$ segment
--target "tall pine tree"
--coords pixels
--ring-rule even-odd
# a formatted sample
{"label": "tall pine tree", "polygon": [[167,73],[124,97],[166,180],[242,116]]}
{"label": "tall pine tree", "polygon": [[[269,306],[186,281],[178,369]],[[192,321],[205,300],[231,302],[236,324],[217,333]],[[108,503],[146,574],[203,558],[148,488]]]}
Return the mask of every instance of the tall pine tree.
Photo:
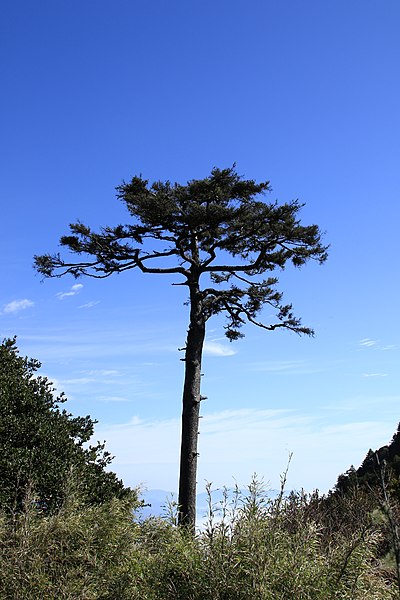
{"label": "tall pine tree", "polygon": [[[132,220],[129,224],[103,228],[97,233],[80,222],[70,225],[71,235],[61,237],[61,244],[79,257],[76,261],[65,260],[60,254],[35,256],[36,269],[46,277],[58,277],[68,274],[101,278],[136,268],[147,274],[175,274],[180,284],[188,287],[190,312],[184,359],[185,365],[183,402],[179,494],[179,522],[193,531],[195,521],[196,497],[197,446],[200,400],[201,366],[206,324],[211,316],[224,312],[226,319],[225,334],[231,341],[243,336],[241,328],[247,321],[268,331],[281,328],[308,335],[314,333],[293,314],[291,305],[282,303],[282,293],[278,291],[275,273],[290,263],[299,268],[311,259],[323,263],[327,256],[327,247],[322,244],[320,231],[317,225],[302,226],[298,217],[302,206],[298,201],[282,204],[265,202],[263,195],[270,190],[269,182],[258,183],[239,177],[234,167],[222,170],[215,168],[206,179],[189,181],[186,185],[157,182],[151,184],[140,176],[117,187],[118,196],[126,205]],[[269,322],[260,321],[259,314],[266,304],[275,311],[275,321]]]}

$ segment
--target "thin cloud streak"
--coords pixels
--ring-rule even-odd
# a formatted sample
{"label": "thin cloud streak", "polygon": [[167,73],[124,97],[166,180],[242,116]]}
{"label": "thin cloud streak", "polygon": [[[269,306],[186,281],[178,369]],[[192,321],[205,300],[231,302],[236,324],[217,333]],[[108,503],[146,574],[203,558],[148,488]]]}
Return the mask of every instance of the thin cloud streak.
{"label": "thin cloud streak", "polygon": [[76,377],[78,378],[74,378],[66,379],[62,380],[62,385],[66,386],[73,385],[84,385],[91,384],[97,381],[96,380],[96,379],[89,377]]}
{"label": "thin cloud streak", "polygon": [[150,333],[145,339],[145,333],[141,339],[141,334],[137,331],[135,340],[131,335],[104,331],[100,333],[91,331],[86,332],[81,329],[75,334],[67,333],[59,335],[20,335],[19,340],[24,341],[28,353],[32,356],[40,356],[42,361],[71,360],[81,358],[85,359],[89,356],[93,359],[102,357],[113,358],[118,356],[137,355],[135,354],[146,355],[150,354],[153,356],[159,353],[165,354],[178,353],[177,346],[172,343],[160,343],[159,336],[154,335],[154,340],[149,339]]}
{"label": "thin cloud streak", "polygon": [[83,284],[74,284],[70,289],[68,292],[59,292],[55,295],[59,300],[63,300],[64,298],[74,296],[78,294],[81,290],[83,288]]}
{"label": "thin cloud streak", "polygon": [[125,397],[115,396],[110,395],[110,396],[103,395],[105,396],[96,396],[96,401],[109,403],[110,402],[129,402],[130,400]]}
{"label": "thin cloud streak", "polygon": [[364,372],[363,377],[367,378],[382,377],[386,377],[389,375],[386,373],[382,373],[376,372],[378,373],[365,373]]}
{"label": "thin cloud streak", "polygon": [[100,303],[100,301],[91,301],[89,302],[88,302],[79,306],[79,308],[83,308],[88,309],[92,308]]}
{"label": "thin cloud streak", "polygon": [[383,409],[386,409],[393,414],[393,409],[397,406],[400,401],[400,395],[380,395],[368,396],[363,394],[341,400],[331,404],[325,404],[321,406],[326,410],[343,412],[359,411],[363,410],[364,414],[366,410],[372,411],[372,413],[378,413],[382,415]]}
{"label": "thin cloud streak", "polygon": [[359,341],[359,345],[363,347],[372,347],[377,345],[377,341],[369,338],[365,338]]}
{"label": "thin cloud streak", "polygon": [[206,341],[204,344],[204,354],[212,356],[231,356],[236,354],[237,352],[226,344],[223,344],[216,341]]}
{"label": "thin cloud streak", "polygon": [[115,369],[94,369],[96,370],[91,370],[83,371],[82,373],[89,376],[97,376],[95,377],[101,376],[106,377],[111,376],[115,376],[119,377],[122,376],[122,373]]}
{"label": "thin cloud streak", "polygon": [[253,371],[280,374],[297,374],[295,375],[303,374],[305,375],[309,374],[313,374],[321,372],[321,368],[310,365],[306,362],[301,360],[284,360],[280,361],[269,361],[253,363],[249,366],[249,370]]}
{"label": "thin cloud streak", "polygon": [[398,347],[394,344],[389,344],[381,345],[377,340],[373,340],[369,338],[365,338],[359,341],[359,346],[362,348],[370,348],[375,350],[384,351],[390,351],[398,349],[396,348]]}

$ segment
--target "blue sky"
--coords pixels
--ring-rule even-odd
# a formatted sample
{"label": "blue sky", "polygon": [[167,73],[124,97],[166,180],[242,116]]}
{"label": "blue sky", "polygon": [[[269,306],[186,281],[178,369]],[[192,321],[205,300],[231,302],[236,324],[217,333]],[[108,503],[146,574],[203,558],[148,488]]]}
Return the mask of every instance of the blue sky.
{"label": "blue sky", "polygon": [[316,338],[301,338],[288,332],[267,332],[247,326],[244,339],[231,345],[223,336],[223,320],[209,320],[203,371],[203,416],[200,435],[199,486],[206,480],[219,484],[246,484],[254,471],[276,488],[290,452],[294,452],[287,485],[327,491],[351,464],[358,466],[368,450],[389,442],[400,419],[400,332],[397,309],[400,292],[398,269],[400,165],[400,5],[397,0],[274,1],[165,1],[5,0],[0,9],[1,86],[0,193],[2,209],[0,315],[0,337],[17,335],[21,353],[40,359],[44,373],[68,396],[69,411],[98,418],[96,437],[106,440],[115,457],[114,468],[127,484],[176,490],[183,367],[177,348],[184,344],[188,318],[184,288],[170,285],[174,279],[131,272],[102,281],[63,279],[42,281],[32,268],[33,255],[57,251],[59,238],[76,219],[95,227],[128,221],[128,214],[115,196],[115,187],[139,172],[149,180],[166,179],[182,182],[207,176],[213,166],[224,168],[236,162],[238,171],[247,178],[272,181],[270,200],[306,202],[302,215],[305,224],[318,223],[331,246],[328,263],[278,273],[281,289],[305,325],[315,328]]}

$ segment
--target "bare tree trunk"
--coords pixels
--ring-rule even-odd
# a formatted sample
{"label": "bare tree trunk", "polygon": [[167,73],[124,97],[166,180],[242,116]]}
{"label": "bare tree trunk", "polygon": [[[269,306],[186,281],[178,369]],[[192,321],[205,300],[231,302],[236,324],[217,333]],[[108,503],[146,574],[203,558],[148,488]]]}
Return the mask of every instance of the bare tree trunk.
{"label": "bare tree trunk", "polygon": [[205,321],[202,311],[202,300],[199,289],[198,280],[190,286],[190,320],[187,338],[185,356],[185,375],[183,393],[183,399],[180,468],[178,508],[178,523],[194,533],[196,516],[196,499],[197,453],[200,404],[201,368],[202,354],[205,335]]}

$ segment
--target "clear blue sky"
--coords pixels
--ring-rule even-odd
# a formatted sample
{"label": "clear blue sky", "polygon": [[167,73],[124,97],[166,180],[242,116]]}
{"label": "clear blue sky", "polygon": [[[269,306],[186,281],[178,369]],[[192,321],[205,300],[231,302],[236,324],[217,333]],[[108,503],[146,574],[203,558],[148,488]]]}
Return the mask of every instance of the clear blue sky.
{"label": "clear blue sky", "polygon": [[305,224],[316,223],[325,231],[331,257],[324,266],[311,265],[280,275],[281,288],[305,324],[316,329],[316,338],[301,338],[287,332],[264,332],[247,326],[245,339],[230,345],[223,337],[223,321],[209,320],[203,383],[204,402],[200,438],[199,487],[206,480],[219,484],[246,484],[254,470],[276,487],[290,451],[294,452],[288,486],[327,490],[351,464],[358,466],[368,450],[389,442],[400,418],[400,354],[398,246],[400,175],[400,4],[398,0],[206,1],[4,0],[0,9],[1,96],[0,189],[2,212],[0,244],[0,336],[17,335],[21,353],[41,359],[44,371],[69,398],[67,406],[74,414],[90,414],[99,420],[96,434],[116,456],[113,467],[128,484],[175,490],[177,482],[183,364],[177,349],[184,345],[187,323],[186,290],[169,285],[174,280],[132,272],[102,281],[64,279],[42,281],[32,268],[33,255],[56,251],[59,238],[77,218],[94,227],[128,221],[128,214],[115,196],[115,186],[139,173],[150,180],[165,179],[182,182],[207,176],[213,166],[236,166],[245,177],[272,181],[270,200],[289,201],[297,197],[306,204],[302,214]]}

